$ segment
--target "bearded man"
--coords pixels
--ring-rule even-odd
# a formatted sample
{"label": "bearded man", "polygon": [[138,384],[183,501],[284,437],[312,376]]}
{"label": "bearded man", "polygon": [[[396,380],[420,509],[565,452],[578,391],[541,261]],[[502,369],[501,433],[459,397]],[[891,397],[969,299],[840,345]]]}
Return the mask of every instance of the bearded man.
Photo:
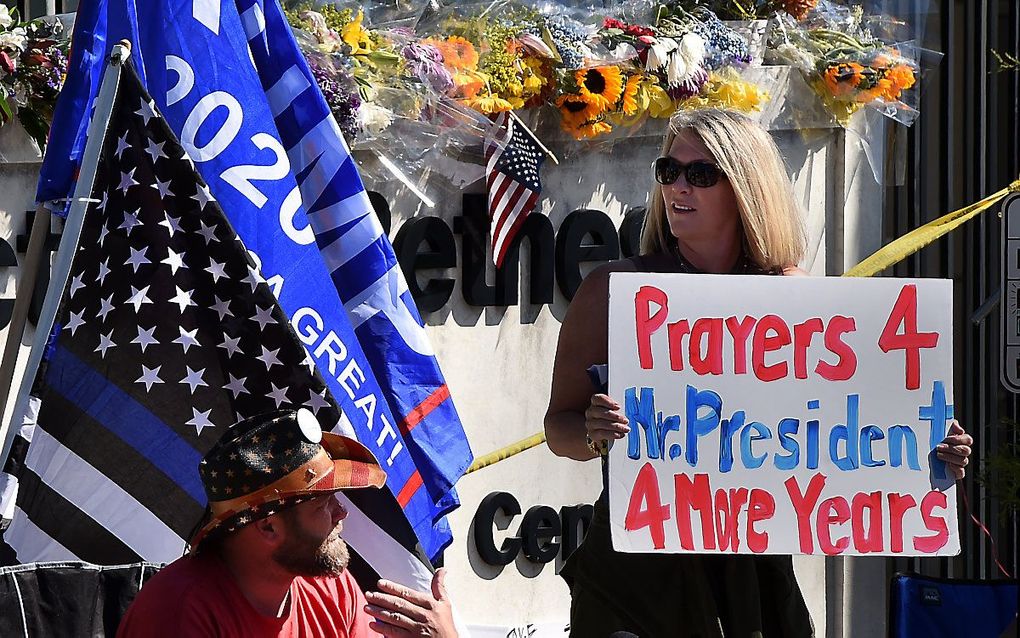
{"label": "bearded man", "polygon": [[386,475],[368,450],[350,438],[323,432],[310,410],[281,410],[253,417],[234,425],[200,463],[199,472],[210,504],[191,541],[191,552],[166,567],[146,583],[124,617],[117,634],[121,638],[170,636],[271,637],[281,636],[310,637],[421,636],[456,637],[451,607],[442,584],[443,572],[438,571],[430,594],[380,580],[380,593],[369,593],[372,606],[346,568],[350,555],[340,535],[346,512],[334,495],[337,490],[383,486]]}

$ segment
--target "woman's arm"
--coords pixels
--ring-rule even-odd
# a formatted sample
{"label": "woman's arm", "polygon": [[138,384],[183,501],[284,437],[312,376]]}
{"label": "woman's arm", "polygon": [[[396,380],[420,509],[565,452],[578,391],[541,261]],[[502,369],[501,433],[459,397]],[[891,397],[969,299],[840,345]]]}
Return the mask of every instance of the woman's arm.
{"label": "woman's arm", "polygon": [[553,371],[549,406],[544,420],[546,437],[550,449],[557,455],[579,460],[589,460],[597,456],[587,444],[586,434],[596,441],[622,437],[629,429],[618,405],[606,395],[596,394],[586,370],[592,365],[608,363],[608,291],[609,273],[617,271],[634,271],[634,265],[628,261],[617,261],[598,267],[582,282],[569,307],[560,330]]}

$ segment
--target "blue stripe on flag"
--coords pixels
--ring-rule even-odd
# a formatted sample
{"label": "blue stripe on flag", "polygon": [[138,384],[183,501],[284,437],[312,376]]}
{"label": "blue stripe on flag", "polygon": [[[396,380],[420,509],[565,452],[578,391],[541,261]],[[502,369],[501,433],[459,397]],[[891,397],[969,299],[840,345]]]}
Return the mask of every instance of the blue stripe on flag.
{"label": "blue stripe on flag", "polygon": [[197,469],[202,456],[169,426],[126,393],[59,344],[48,364],[45,381],[51,389],[79,408],[92,419],[119,437],[177,484],[200,505],[205,505],[206,498]]}

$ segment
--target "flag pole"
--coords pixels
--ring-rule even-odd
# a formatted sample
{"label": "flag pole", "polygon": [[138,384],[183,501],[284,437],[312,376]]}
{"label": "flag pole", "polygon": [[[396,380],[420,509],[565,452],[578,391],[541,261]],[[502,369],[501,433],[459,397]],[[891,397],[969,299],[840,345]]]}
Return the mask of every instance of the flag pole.
{"label": "flag pole", "polygon": [[[131,47],[129,41],[124,40],[113,46],[95,102],[95,110],[89,129],[78,178],[68,212],[28,361],[16,398],[14,409],[5,425],[3,446],[0,458],[5,462],[14,436],[20,428],[19,418],[26,410],[28,397],[45,348],[76,252],[97,169],[119,82],[120,67],[130,56]],[[21,271],[21,278],[0,370],[0,387],[11,387],[30,301],[33,293],[35,275],[42,257],[44,240],[49,228],[50,217],[45,206],[40,203],[33,225],[29,245]],[[0,395],[0,419],[6,410],[11,392]]]}

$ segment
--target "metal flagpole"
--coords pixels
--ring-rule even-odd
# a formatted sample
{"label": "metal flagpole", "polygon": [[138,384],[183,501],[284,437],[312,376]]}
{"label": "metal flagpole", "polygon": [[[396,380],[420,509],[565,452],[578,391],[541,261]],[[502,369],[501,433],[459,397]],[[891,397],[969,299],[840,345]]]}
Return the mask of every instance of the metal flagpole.
{"label": "metal flagpole", "polygon": [[[98,92],[78,178],[59,246],[26,368],[16,398],[15,406],[7,423],[0,460],[5,462],[14,436],[20,429],[19,419],[24,415],[30,391],[44,351],[77,249],[95,177],[98,160],[102,150],[120,79],[120,67],[130,56],[130,43],[124,40],[114,46]],[[25,283],[32,283],[42,252],[43,239],[48,231],[49,216],[41,205],[33,224],[29,247],[22,269],[22,275],[0,371],[0,388],[11,386],[33,286]],[[0,397],[0,416],[6,410],[10,391]]]}

